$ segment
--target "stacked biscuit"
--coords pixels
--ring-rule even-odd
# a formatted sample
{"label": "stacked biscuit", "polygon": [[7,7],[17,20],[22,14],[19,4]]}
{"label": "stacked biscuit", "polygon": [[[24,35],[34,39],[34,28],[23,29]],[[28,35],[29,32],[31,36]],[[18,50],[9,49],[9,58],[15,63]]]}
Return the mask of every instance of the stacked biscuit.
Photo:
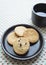
{"label": "stacked biscuit", "polygon": [[13,45],[13,48],[16,53],[20,55],[22,55],[26,53],[27,53],[28,49],[29,51],[30,45],[31,44],[32,44],[36,43],[39,39],[39,35],[37,31],[35,29],[31,28],[27,28],[23,26],[17,26],[19,27],[15,27],[14,31],[9,34],[7,38],[8,43],[11,45]]}

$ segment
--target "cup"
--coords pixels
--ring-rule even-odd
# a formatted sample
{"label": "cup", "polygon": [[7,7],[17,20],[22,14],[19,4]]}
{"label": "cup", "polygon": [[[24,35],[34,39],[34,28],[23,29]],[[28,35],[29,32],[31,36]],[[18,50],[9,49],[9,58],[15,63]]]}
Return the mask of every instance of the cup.
{"label": "cup", "polygon": [[46,25],[46,4],[44,3],[39,3],[35,5],[34,6],[32,12],[32,22],[36,25],[40,27],[45,27]]}

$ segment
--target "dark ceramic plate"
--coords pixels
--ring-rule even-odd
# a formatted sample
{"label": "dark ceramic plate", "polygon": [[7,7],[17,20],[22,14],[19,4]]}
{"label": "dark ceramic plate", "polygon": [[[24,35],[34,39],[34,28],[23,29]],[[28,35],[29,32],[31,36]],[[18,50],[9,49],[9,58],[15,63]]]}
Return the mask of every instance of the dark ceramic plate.
{"label": "dark ceramic plate", "polygon": [[[24,24],[21,24],[13,26],[6,31],[3,36],[2,41],[2,47],[5,53],[11,57],[15,59],[21,60],[25,60],[34,58],[36,56],[42,51],[43,45],[43,38],[40,32],[34,27],[30,25]],[[13,31],[15,27],[17,27],[18,26],[24,26],[28,28],[34,28],[39,34],[39,41],[34,44],[35,45],[30,45],[30,48],[27,54],[23,56],[20,56],[16,54],[13,50],[13,47],[12,46],[8,44],[7,39],[8,34]]]}

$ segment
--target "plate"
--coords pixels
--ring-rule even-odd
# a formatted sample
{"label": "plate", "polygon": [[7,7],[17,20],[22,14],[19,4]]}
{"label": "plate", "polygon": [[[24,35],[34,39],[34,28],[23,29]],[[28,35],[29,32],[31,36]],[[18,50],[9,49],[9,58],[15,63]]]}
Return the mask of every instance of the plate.
{"label": "plate", "polygon": [[[10,56],[12,58],[20,60],[24,60],[31,59],[35,57],[42,51],[43,47],[44,44],[42,43],[44,43],[42,34],[40,32],[38,29],[30,25],[24,24],[17,24],[19,25],[15,25],[13,26],[7,30],[5,32],[2,39],[2,48],[6,54]],[[27,54],[23,56],[20,56],[16,54],[13,50],[13,47],[12,46],[8,44],[7,39],[8,34],[13,31],[15,27],[17,27],[18,26],[24,26],[28,28],[32,28],[36,30],[39,34],[39,38],[38,42],[35,43],[37,44],[30,45],[30,48]]]}

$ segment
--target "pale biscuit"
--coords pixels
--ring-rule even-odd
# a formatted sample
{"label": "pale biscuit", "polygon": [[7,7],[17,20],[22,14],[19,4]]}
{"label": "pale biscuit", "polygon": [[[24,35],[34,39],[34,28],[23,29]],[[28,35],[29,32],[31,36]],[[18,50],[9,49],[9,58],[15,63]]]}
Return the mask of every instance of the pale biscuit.
{"label": "pale biscuit", "polygon": [[19,36],[23,36],[23,34],[27,29],[27,28],[23,26],[19,26],[17,27],[16,27],[14,31],[15,31],[15,33]]}
{"label": "pale biscuit", "polygon": [[13,45],[17,37],[15,33],[14,34],[14,30],[13,32],[9,33],[8,37],[7,35],[7,40],[10,45]]}
{"label": "pale biscuit", "polygon": [[24,33],[24,35],[23,36],[27,38],[29,41],[29,42],[34,43],[38,41],[39,40],[39,36],[38,32],[34,29],[32,28],[28,28]]}
{"label": "pale biscuit", "polygon": [[16,53],[20,55],[22,55],[26,53],[29,49],[30,48],[30,44],[26,38],[21,37],[17,39],[16,40],[14,44],[13,43],[13,48]]}

